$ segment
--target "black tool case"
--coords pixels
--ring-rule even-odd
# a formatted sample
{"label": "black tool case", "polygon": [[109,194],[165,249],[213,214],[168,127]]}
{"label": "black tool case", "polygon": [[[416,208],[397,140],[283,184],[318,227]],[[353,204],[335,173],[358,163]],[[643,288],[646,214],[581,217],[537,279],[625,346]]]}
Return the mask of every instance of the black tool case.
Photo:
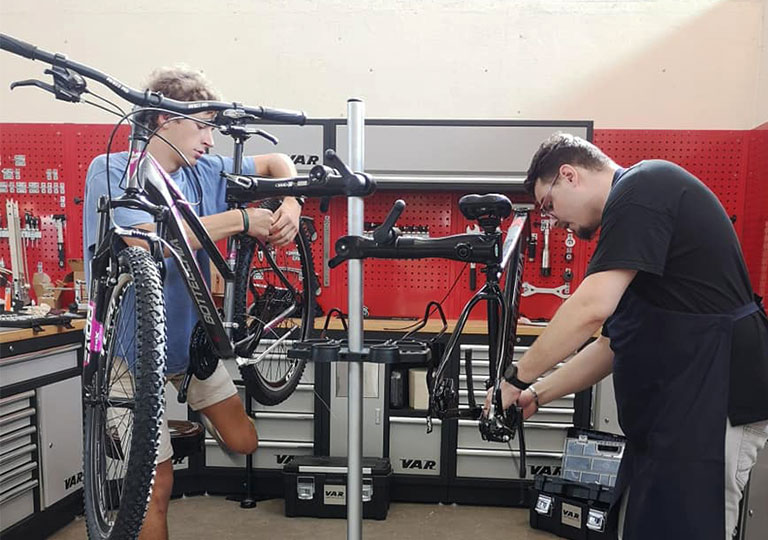
{"label": "black tool case", "polygon": [[[297,456],[283,468],[285,492],[285,515],[291,517],[297,516],[314,517],[343,518],[347,516],[346,498],[347,488],[347,457]],[[390,481],[392,469],[388,458],[363,458],[362,492],[363,504],[362,510],[363,518],[381,520],[386,519],[390,502]]]}

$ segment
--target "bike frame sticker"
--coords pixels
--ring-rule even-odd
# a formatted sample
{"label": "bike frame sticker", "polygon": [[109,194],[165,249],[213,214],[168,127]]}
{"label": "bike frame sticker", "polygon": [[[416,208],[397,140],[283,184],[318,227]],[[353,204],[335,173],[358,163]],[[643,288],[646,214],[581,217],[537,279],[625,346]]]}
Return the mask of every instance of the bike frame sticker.
{"label": "bike frame sticker", "polygon": [[91,352],[98,353],[102,352],[103,340],[103,326],[97,321],[93,321],[92,325],[91,338]]}
{"label": "bike frame sticker", "polygon": [[[103,346],[103,325],[96,320],[93,319],[93,312],[95,308],[95,304],[92,300],[89,304],[86,335],[88,340],[87,347],[88,351],[92,353],[101,353]],[[89,361],[87,354],[84,360],[85,365],[88,365]]]}

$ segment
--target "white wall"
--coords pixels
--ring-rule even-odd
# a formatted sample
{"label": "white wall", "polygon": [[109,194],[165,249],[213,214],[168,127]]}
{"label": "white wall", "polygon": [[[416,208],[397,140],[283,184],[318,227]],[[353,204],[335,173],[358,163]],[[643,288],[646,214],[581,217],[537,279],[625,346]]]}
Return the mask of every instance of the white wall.
{"label": "white wall", "polygon": [[759,75],[759,79],[757,87],[756,110],[756,120],[761,123],[764,129],[768,129],[768,0],[764,0],[764,4],[762,24],[762,37],[760,47],[759,64],[760,62]]}
{"label": "white wall", "polygon": [[[591,0],[257,0],[131,0],[5,0],[0,3],[0,31],[108,72],[128,85],[139,86],[152,67],[182,61],[204,69],[228,98],[252,104],[304,109],[314,117],[343,117],[348,96],[365,98],[368,117],[437,118],[593,119],[597,128],[746,129],[768,121],[768,55],[766,45],[766,0],[629,0],[618,2]],[[0,52],[0,122],[109,122],[104,113],[58,102],[33,89],[7,91],[9,81],[40,75],[44,66]]]}

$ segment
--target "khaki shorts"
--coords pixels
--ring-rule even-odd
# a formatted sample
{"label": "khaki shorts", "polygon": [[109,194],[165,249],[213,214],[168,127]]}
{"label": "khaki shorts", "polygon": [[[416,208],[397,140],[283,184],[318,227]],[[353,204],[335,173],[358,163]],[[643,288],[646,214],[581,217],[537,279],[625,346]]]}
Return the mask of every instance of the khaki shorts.
{"label": "khaki shorts", "polygon": [[[198,411],[222,401],[237,394],[237,390],[228,372],[220,361],[214,372],[208,379],[200,380],[193,376],[188,387],[187,402],[192,410]],[[113,384],[110,395],[114,396],[129,397],[133,395],[133,382],[131,372],[122,361],[113,363],[113,374],[118,374],[116,384]],[[173,452],[170,434],[168,427],[167,409],[164,409],[160,430],[160,440],[156,464],[172,459]],[[170,382],[178,390],[184,379],[184,373],[167,376],[166,382]],[[124,433],[120,433],[120,439],[131,435]],[[116,418],[113,422],[118,425],[123,424]]]}

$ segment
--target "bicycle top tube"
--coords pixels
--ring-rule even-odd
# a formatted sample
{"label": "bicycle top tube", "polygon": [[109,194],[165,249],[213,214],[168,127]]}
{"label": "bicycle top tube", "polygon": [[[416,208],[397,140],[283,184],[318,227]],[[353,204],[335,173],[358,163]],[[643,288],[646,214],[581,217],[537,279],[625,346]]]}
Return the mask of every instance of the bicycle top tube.
{"label": "bicycle top tube", "polygon": [[132,104],[143,107],[155,107],[182,114],[192,114],[202,112],[213,111],[217,112],[232,109],[237,109],[261,119],[278,123],[304,125],[306,118],[304,112],[262,107],[247,107],[235,102],[205,101],[197,101],[183,102],[164,97],[158,92],[136,90],[124,84],[107,74],[85,65],[68,59],[63,54],[47,52],[33,45],[4,34],[0,34],[0,48],[9,52],[33,60],[38,60],[55,66],[71,70],[86,78],[102,84]]}

